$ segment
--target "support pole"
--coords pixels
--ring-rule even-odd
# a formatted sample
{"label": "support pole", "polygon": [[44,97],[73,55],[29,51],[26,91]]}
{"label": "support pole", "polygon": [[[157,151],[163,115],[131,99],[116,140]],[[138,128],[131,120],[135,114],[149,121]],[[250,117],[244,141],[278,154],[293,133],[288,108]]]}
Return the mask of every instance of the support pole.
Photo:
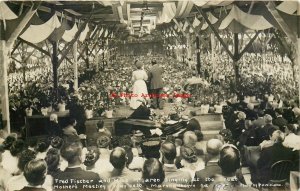
{"label": "support pole", "polygon": [[[89,63],[89,50],[90,49],[86,48],[86,68],[88,69],[90,64]],[[88,42],[86,46],[88,47]],[[77,44],[77,42],[75,43]],[[77,45],[75,46],[77,47]]]}
{"label": "support pole", "polygon": [[52,42],[53,50],[52,59],[53,75],[53,79],[54,95],[57,99],[58,97],[58,46],[56,41],[54,42]]}
{"label": "support pole", "polygon": [[193,59],[192,58],[192,53],[191,38],[191,34],[189,33],[187,33],[186,37],[187,41],[186,39],[187,45],[187,58]]}
{"label": "support pole", "polygon": [[300,102],[300,73],[299,75],[300,69],[300,18],[299,20],[300,14],[300,3],[298,0],[297,5],[298,5],[297,8],[297,34],[298,32],[297,37],[297,57],[298,73],[298,85],[299,97],[298,101],[299,100],[298,106],[299,108]]}
{"label": "support pole", "polygon": [[238,33],[234,33],[234,45],[233,49],[234,47],[233,63],[235,73],[236,87],[239,88],[239,67],[238,63],[239,57],[239,49],[238,51],[239,46],[238,46],[239,44]]}
{"label": "support pole", "polygon": [[1,106],[2,118],[4,130],[6,130],[9,134],[10,132],[10,125],[9,106],[8,88],[7,75],[7,70],[9,57],[8,56],[8,48],[5,41],[1,39],[0,44],[0,90]]}
{"label": "support pole", "polygon": [[78,67],[77,52],[77,48],[78,42],[76,41],[73,46],[74,63],[73,67],[74,65],[74,90],[76,91],[78,88]]}
{"label": "support pole", "polygon": [[197,54],[196,52],[197,60],[197,71],[200,76],[201,74],[201,64],[200,49],[200,40],[198,34],[196,37],[196,46]]}
{"label": "support pole", "polygon": [[214,71],[216,67],[216,63],[215,59],[216,55],[216,44],[215,37],[213,33],[212,32],[210,36],[211,42],[211,63],[213,67],[213,71]]}

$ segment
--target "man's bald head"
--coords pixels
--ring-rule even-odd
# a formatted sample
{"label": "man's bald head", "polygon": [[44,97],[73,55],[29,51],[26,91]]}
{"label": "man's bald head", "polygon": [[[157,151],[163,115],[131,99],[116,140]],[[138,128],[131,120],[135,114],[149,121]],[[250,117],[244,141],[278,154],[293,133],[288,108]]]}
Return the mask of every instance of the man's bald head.
{"label": "man's bald head", "polygon": [[111,152],[110,157],[110,162],[113,166],[114,168],[119,169],[123,169],[125,167],[127,159],[126,158],[126,152],[123,148],[119,147],[117,147]]}
{"label": "man's bald head", "polygon": [[207,150],[207,153],[211,155],[216,156],[218,155],[223,145],[223,143],[218,139],[211,139],[209,140],[208,141],[206,146]]}

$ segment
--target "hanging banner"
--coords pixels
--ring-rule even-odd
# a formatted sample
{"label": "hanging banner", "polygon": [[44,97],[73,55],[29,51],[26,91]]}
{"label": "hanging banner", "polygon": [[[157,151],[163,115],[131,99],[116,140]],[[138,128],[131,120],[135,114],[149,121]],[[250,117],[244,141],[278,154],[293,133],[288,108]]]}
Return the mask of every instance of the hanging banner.
{"label": "hanging banner", "polygon": [[81,33],[79,39],[80,42],[83,42],[86,38],[88,31],[89,33],[89,28],[88,23],[85,28]]}
{"label": "hanging banner", "polygon": [[73,29],[68,30],[67,29],[62,37],[63,40],[67,42],[69,42],[73,39],[74,39],[76,32],[77,34],[78,29],[76,24],[75,22],[72,28]]}
{"label": "hanging banner", "polygon": [[16,19],[17,17],[17,15],[12,11],[10,9],[6,4],[5,2],[0,1],[0,20],[9,20]]}
{"label": "hanging banner", "polygon": [[55,29],[60,27],[61,25],[61,24],[58,19],[56,14],[54,14],[46,23],[39,25],[30,25],[25,32],[24,31],[20,37],[22,39],[32,43],[38,43],[43,41],[48,38]]}

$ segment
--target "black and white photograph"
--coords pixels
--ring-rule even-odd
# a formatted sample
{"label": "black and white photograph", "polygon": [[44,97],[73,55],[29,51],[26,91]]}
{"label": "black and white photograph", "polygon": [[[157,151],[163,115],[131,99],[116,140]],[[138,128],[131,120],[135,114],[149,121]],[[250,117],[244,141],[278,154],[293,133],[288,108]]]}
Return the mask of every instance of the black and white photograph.
{"label": "black and white photograph", "polygon": [[44,0],[0,0],[0,191],[84,191],[88,190],[113,191],[300,191],[300,105],[300,0],[272,1],[230,0]]}

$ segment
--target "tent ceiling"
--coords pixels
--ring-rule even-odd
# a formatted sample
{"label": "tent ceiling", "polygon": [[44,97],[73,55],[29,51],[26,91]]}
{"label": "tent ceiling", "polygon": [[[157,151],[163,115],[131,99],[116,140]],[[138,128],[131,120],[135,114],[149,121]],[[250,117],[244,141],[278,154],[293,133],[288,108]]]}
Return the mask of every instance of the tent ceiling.
{"label": "tent ceiling", "polygon": [[[79,1],[52,1],[42,1],[38,11],[38,16],[41,20],[46,21],[52,16],[53,11],[56,11],[59,20],[62,17],[67,18],[68,22],[78,21],[82,22],[92,15],[90,24],[92,29],[94,29],[96,25],[101,25],[112,28],[112,27],[117,28],[119,32],[126,33],[134,33],[144,31],[143,29],[148,27],[148,32],[154,30],[157,26],[161,25],[160,29],[166,26],[168,27],[174,17],[182,24],[183,24],[187,18],[191,24],[196,16],[201,20],[201,26],[208,28],[206,23],[201,18],[197,9],[197,4],[201,4],[201,8],[207,13],[211,12],[217,19],[222,18],[229,13],[234,4],[236,6],[243,12],[257,15],[261,15],[270,23],[277,28],[277,24],[264,5],[268,2],[256,1],[225,1],[217,0],[213,1],[203,0],[178,1],[172,0],[117,0]],[[13,12],[18,16],[20,15],[23,5],[28,7],[32,3],[28,1],[7,1],[6,3]],[[280,9],[295,13],[294,6],[287,3],[282,5]],[[280,5],[282,2],[274,1],[276,6]],[[183,5],[189,3],[193,6]],[[188,28],[181,26],[182,27],[188,31]],[[180,31],[177,25],[177,32]]]}

